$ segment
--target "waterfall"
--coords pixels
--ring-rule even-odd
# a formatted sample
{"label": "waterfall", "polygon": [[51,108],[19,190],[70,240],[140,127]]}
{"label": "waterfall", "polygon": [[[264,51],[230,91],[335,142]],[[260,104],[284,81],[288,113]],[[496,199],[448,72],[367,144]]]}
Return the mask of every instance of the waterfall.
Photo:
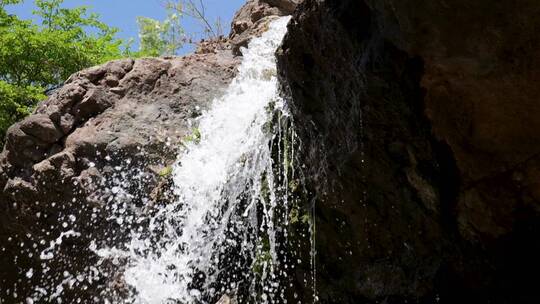
{"label": "waterfall", "polygon": [[[243,59],[237,75],[228,88],[225,95],[215,100],[209,110],[203,114],[191,137],[183,142],[185,150],[174,166],[172,173],[177,200],[162,207],[148,219],[148,225],[132,231],[128,242],[121,247],[94,249],[104,259],[121,259],[127,261],[123,273],[125,283],[130,286],[131,303],[205,303],[224,294],[234,297],[241,289],[247,296],[245,303],[284,303],[285,294],[281,281],[286,268],[293,267],[282,252],[286,242],[289,217],[288,194],[292,149],[294,134],[275,134],[283,131],[281,120],[274,117],[286,114],[285,104],[279,95],[278,88],[275,53],[285,34],[289,17],[282,17],[269,23],[267,31],[251,41],[243,53]],[[279,147],[278,160],[272,159],[275,146]],[[288,144],[281,143],[283,137]]]}

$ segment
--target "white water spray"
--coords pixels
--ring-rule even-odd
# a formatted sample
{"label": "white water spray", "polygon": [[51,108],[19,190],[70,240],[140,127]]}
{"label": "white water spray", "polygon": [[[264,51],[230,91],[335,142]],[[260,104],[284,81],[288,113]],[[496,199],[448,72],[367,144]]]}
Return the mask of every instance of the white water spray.
{"label": "white water spray", "polygon": [[97,251],[104,258],[119,257],[128,260],[123,279],[133,290],[133,303],[206,303],[207,299],[226,293],[232,295],[248,281],[247,287],[250,299],[257,303],[279,303],[284,294],[279,294],[278,247],[283,230],[275,225],[287,221],[288,213],[277,219],[277,204],[287,204],[287,195],[281,195],[273,172],[272,145],[273,134],[264,128],[272,119],[273,112],[282,110],[283,102],[278,93],[278,82],[276,76],[275,52],[285,34],[289,17],[283,17],[269,23],[268,29],[261,37],[253,39],[244,53],[237,77],[233,80],[224,96],[214,101],[212,108],[201,117],[196,139],[186,144],[186,152],[178,161],[173,170],[173,179],[178,200],[162,208],[150,219],[148,228],[133,231],[127,249],[104,249]]}

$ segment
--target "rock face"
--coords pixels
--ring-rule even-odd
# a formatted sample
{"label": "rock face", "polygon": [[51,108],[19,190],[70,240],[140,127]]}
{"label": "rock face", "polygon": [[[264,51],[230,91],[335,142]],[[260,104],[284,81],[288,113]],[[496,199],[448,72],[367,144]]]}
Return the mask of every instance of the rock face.
{"label": "rock face", "polygon": [[249,1],[235,14],[230,35],[231,44],[234,54],[240,54],[240,47],[246,47],[252,37],[256,37],[265,31],[266,25],[277,16],[291,15],[300,1],[301,0],[255,0]]}
{"label": "rock face", "polygon": [[322,303],[433,303],[437,301],[448,303],[536,303],[539,299],[531,280],[539,270],[540,204],[538,200],[539,163],[538,100],[540,95],[535,85],[539,74],[538,54],[540,41],[535,33],[540,24],[536,16],[540,7],[536,1],[474,1],[447,1],[347,0],[323,1],[307,0],[297,8],[279,57],[282,82],[286,91],[291,95],[293,112],[301,136],[306,175],[318,196],[316,205],[319,297]]}
{"label": "rock face", "polygon": [[[236,73],[240,53],[231,51],[231,39],[222,39],[202,45],[195,54],[182,57],[128,59],[115,61],[79,72],[66,81],[65,85],[38,106],[34,114],[9,129],[4,150],[0,156],[0,262],[0,301],[16,302],[35,291],[34,287],[41,286],[46,290],[54,290],[65,279],[63,274],[86,270],[88,266],[96,263],[96,258],[88,249],[91,241],[98,234],[103,239],[122,238],[123,225],[112,226],[104,219],[110,212],[107,202],[119,196],[113,184],[125,181],[142,196],[130,200],[153,204],[168,193],[159,187],[164,185],[167,167],[175,161],[180,143],[185,137],[193,134],[197,118],[216,96],[220,96]],[[239,22],[238,18],[248,18],[249,22],[242,26],[245,40],[262,30],[252,22],[265,18],[285,14],[284,10],[292,10],[294,2],[284,1],[270,3],[254,0],[247,3],[244,9],[247,13],[235,19],[234,24]],[[26,270],[38,268],[42,261],[52,258],[50,246],[54,247],[56,256],[47,273],[29,275]],[[85,293],[72,295],[64,291],[64,299],[80,299],[87,301],[100,292],[95,286],[87,286]]]}
{"label": "rock face", "polygon": [[[172,163],[179,143],[196,126],[191,124],[216,96],[220,95],[235,74],[238,61],[229,50],[214,53],[191,55],[183,58],[130,59],[115,61],[77,73],[47,100],[40,104],[34,114],[9,129],[5,148],[0,160],[3,179],[0,183],[1,221],[0,244],[24,244],[22,250],[40,241],[58,237],[61,231],[69,230],[67,225],[81,235],[73,246],[79,253],[64,251],[66,258],[57,266],[59,271],[75,271],[86,264],[76,259],[84,256],[91,236],[109,230],[102,219],[96,220],[96,208],[106,208],[106,200],[111,194],[103,182],[115,175],[116,167],[126,172],[136,167],[145,172],[144,192],[150,193],[159,181],[158,172]],[[15,281],[25,278],[18,265],[39,265],[41,257],[35,254],[30,257],[19,254],[21,248],[8,248],[0,258],[3,267],[0,271],[0,286],[16,286]],[[35,275],[29,285],[52,281],[50,277],[45,278]],[[77,224],[73,225],[67,220],[68,216],[77,217]],[[28,294],[22,283],[18,294]],[[4,293],[0,298],[9,299]]]}

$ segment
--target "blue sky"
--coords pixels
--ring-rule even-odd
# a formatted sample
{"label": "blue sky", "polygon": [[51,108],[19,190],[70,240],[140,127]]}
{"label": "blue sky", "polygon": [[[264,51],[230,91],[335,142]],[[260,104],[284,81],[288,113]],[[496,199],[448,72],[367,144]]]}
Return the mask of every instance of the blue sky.
{"label": "blue sky", "polygon": [[[161,20],[165,19],[166,13],[163,4],[163,0],[65,0],[64,7],[73,7],[82,5],[91,7],[91,11],[98,13],[106,24],[116,27],[120,29],[119,37],[127,39],[133,37],[138,41],[136,17],[143,16]],[[223,20],[224,30],[228,32],[230,27],[230,23],[235,12],[241,7],[245,0],[204,0],[206,7],[206,12],[210,20],[219,16]],[[31,13],[34,8],[33,0],[25,0],[23,4],[8,7],[8,11],[17,15],[24,19],[29,19],[33,17]],[[195,22],[186,20],[185,25],[186,32],[191,33],[201,32],[201,27]],[[132,48],[137,49],[137,42]]]}

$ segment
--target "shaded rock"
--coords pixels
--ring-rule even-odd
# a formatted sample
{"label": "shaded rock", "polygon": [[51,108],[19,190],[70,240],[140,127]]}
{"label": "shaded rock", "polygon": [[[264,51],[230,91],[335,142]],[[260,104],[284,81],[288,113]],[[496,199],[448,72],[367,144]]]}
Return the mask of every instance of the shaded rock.
{"label": "shaded rock", "polygon": [[349,0],[323,1],[307,0],[298,7],[279,55],[280,73],[284,89],[293,98],[292,110],[302,139],[304,164],[323,164],[304,168],[317,196],[316,210],[317,218],[318,281],[321,303],[434,302],[456,303],[471,301],[497,303],[534,303],[538,301],[534,287],[527,278],[533,277],[540,267],[537,258],[540,248],[533,240],[540,232],[537,167],[539,146],[537,91],[539,39],[535,33],[540,21],[535,17],[540,7],[536,2],[440,1]]}
{"label": "shaded rock", "polygon": [[0,166],[0,184],[5,185],[5,184],[7,181],[7,174],[3,168],[4,167]]}
{"label": "shaded rock", "polygon": [[34,174],[34,178],[41,182],[54,183],[56,179],[62,179],[69,182],[71,178],[75,176],[75,167],[76,161],[75,157],[72,153],[68,152],[61,152],[33,166]]}
{"label": "shaded rock", "polygon": [[28,196],[32,196],[36,195],[37,190],[31,183],[22,179],[16,176],[15,178],[8,180],[3,191],[5,193],[11,197],[15,202],[23,202]]}
{"label": "shaded rock", "polygon": [[[422,115],[422,90],[419,83],[422,75],[422,62],[380,39],[376,32],[378,26],[370,9],[366,4],[357,1],[343,2],[337,7],[327,2],[308,1],[301,4],[278,55],[280,73],[285,91],[291,93],[292,109],[299,135],[302,139],[302,163],[320,165],[301,168],[308,178],[306,182],[316,194],[317,282],[320,303],[375,303],[391,297],[399,297],[402,302],[431,296],[440,268],[455,250],[445,234],[445,223],[439,221],[447,199],[441,196],[455,188],[455,167],[444,165],[448,158],[448,152],[431,135],[429,122]],[[302,295],[306,302],[312,302],[312,295],[308,293]]]}
{"label": "shaded rock", "polygon": [[9,128],[6,137],[5,151],[2,156],[5,157],[5,165],[21,166],[24,167],[36,162],[43,160],[47,157],[49,147],[51,146],[51,143],[47,143],[42,141],[37,138],[27,134],[21,129],[21,125],[16,124]]}
{"label": "shaded rock", "polygon": [[307,176],[318,194],[317,211],[318,286],[322,303],[389,302],[393,303],[441,301],[447,303],[471,301],[498,303],[535,303],[538,299],[529,280],[540,268],[537,258],[540,248],[533,240],[540,232],[538,189],[538,152],[537,101],[538,40],[534,33],[540,24],[535,15],[540,8],[534,1],[511,2],[461,1],[448,2],[375,0],[359,1],[305,1],[297,10],[279,56],[282,83],[293,99],[293,111],[303,142]]}

